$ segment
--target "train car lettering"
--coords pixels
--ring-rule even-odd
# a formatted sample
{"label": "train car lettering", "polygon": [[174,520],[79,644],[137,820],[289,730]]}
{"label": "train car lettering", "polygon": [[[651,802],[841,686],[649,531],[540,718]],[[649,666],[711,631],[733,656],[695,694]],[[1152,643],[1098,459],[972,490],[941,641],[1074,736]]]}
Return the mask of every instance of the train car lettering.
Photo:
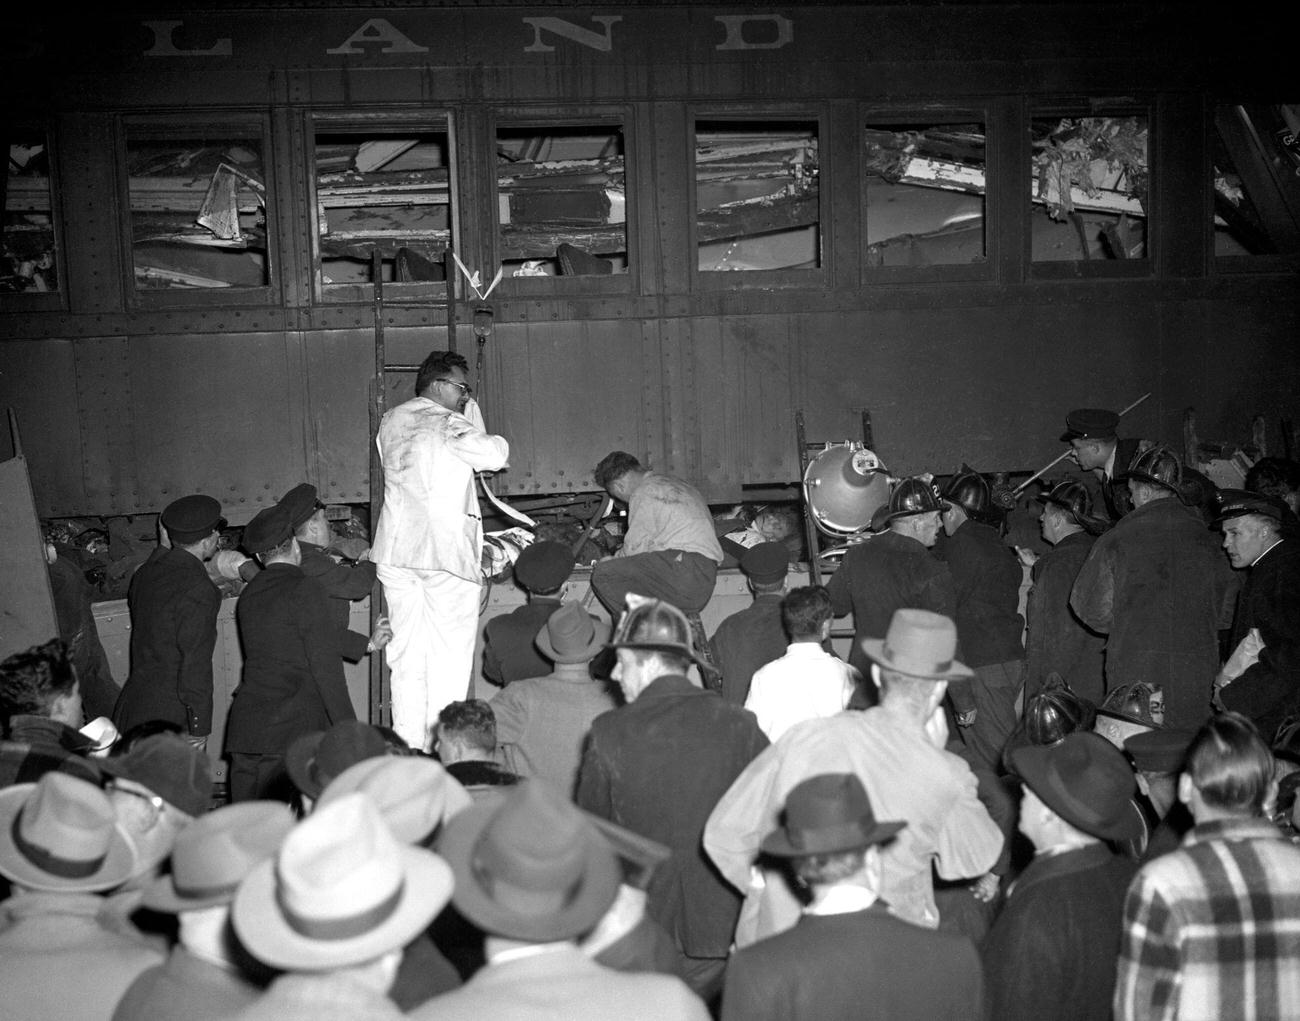
{"label": "train car lettering", "polygon": [[339,46],[325,50],[332,55],[360,55],[366,53],[368,48],[373,48],[388,54],[428,52],[428,48],[417,44],[397,29],[386,19],[372,17],[363,24]]}
{"label": "train car lettering", "polygon": [[217,39],[212,46],[206,49],[182,49],[176,46],[173,35],[176,29],[183,25],[183,21],[175,20],[143,21],[143,25],[153,33],[153,45],[143,53],[147,57],[162,57],[231,56],[233,51],[232,43],[230,37]]}
{"label": "train car lettering", "polygon": [[[743,50],[780,49],[790,44],[793,40],[793,24],[791,20],[781,15],[737,15],[715,16],[715,20],[723,26],[726,32],[726,38],[715,48],[719,50]],[[754,27],[761,24],[765,25],[775,31],[775,38],[763,41],[746,38],[746,26]]]}
{"label": "train car lettering", "polygon": [[582,27],[559,18],[545,17],[538,18],[526,17],[521,20],[533,27],[533,42],[524,48],[524,52],[553,52],[555,47],[544,42],[542,36],[543,30],[567,38],[591,49],[609,53],[612,49],[612,25],[623,20],[622,16],[593,16],[591,20],[605,25],[603,33]]}

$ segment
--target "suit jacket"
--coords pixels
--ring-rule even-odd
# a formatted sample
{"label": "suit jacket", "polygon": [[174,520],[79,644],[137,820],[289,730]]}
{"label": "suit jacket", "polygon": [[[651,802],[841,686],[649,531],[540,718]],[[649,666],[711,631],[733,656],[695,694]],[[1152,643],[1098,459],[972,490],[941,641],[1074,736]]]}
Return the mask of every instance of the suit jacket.
{"label": "suit jacket", "polygon": [[1218,542],[1201,519],[1175,497],[1154,500],[1130,512],[1095,542],[1072,588],[1070,605],[1081,621],[1095,631],[1106,633],[1105,671],[1108,690],[1141,681],[1163,686],[1165,705],[1164,727],[1196,729],[1209,717],[1212,683],[1219,666],[1219,630],[1230,626],[1236,581]]}
{"label": "suit jacket", "polygon": [[444,571],[471,582],[481,582],[482,522],[474,486],[474,471],[505,468],[509,448],[505,438],[487,434],[465,415],[447,409],[429,398],[416,396],[384,414],[376,440],[384,471],[383,505],[374,534],[371,559],[377,564],[416,569]]}
{"label": "suit jacket", "polygon": [[133,575],[127,594],[132,628],[130,643],[130,672],[113,712],[113,722],[121,733],[138,724],[157,719],[176,723],[186,733],[200,737],[211,733],[213,686],[212,659],[216,638],[216,620],[222,598],[201,561],[183,549],[157,547]]}
{"label": "suit jacket", "polygon": [[831,915],[803,915],[795,927],[736,951],[728,964],[722,1003],[722,1021],[853,1021],[876,1018],[886,1021],[942,1021],[946,1019],[978,1021],[983,1017],[983,981],[977,951],[966,936],[921,928],[891,916],[879,902],[863,910]]}
{"label": "suit jacket", "polygon": [[574,946],[565,947],[488,965],[476,972],[462,988],[434,998],[411,1012],[406,1017],[434,1021],[602,1021],[708,1021],[709,1015],[703,1003],[675,976],[621,972],[599,966]]}
{"label": "suit jacket", "polygon": [[1251,567],[1237,603],[1232,630],[1231,647],[1235,648],[1252,628],[1258,628],[1264,645],[1257,662],[1221,690],[1220,698],[1226,708],[1246,714],[1257,724],[1266,740],[1271,740],[1282,722],[1300,709],[1300,540],[1291,539],[1274,546]]}
{"label": "suit jacket", "polygon": [[657,869],[647,889],[647,913],[667,930],[681,950],[690,957],[726,957],[741,904],[737,891],[722,878],[705,855],[702,843],[704,825],[716,803],[747,764],[769,744],[752,713],[725,702],[716,692],[699,689],[683,676],[665,675],[648,684],[635,701],[594,719],[580,770],[576,801],[580,807],[669,847],[673,854]]}
{"label": "suit jacket", "polygon": [[536,647],[535,640],[553,612],[560,607],[561,602],[558,598],[534,597],[528,602],[509,613],[489,620],[484,629],[483,676],[494,684],[503,686],[522,679],[544,676],[552,672],[552,664]]}
{"label": "suit jacket", "polygon": [[358,982],[345,973],[323,972],[287,973],[277,978],[262,996],[241,1011],[229,1016],[231,1021],[399,1021],[406,1016],[388,997]]}
{"label": "suit jacket", "polygon": [[963,663],[973,668],[1022,660],[1024,656],[1022,641],[1024,622],[1018,611],[1019,593],[1024,572],[1016,555],[1005,543],[994,527],[967,519],[952,536],[942,535],[936,548],[936,556],[949,566],[956,595],[955,618]]}
{"label": "suit jacket", "polygon": [[1113,854],[1104,844],[1094,844],[1051,856],[1035,858],[1013,884],[1004,905],[982,945],[991,1017],[1000,1021],[1109,1021],[1121,935],[1125,894],[1139,864],[1130,858]]}
{"label": "suit jacket", "polygon": [[750,606],[729,616],[720,623],[710,641],[714,661],[721,673],[721,694],[727,702],[742,707],[747,699],[753,675],[760,668],[784,655],[788,642],[781,616],[781,593],[756,595]]}
{"label": "suit jacket", "polygon": [[367,560],[353,564],[337,563],[322,546],[300,541],[299,545],[302,552],[301,568],[305,576],[315,579],[329,596],[332,621],[339,631],[342,654],[349,662],[359,662],[367,653],[369,637],[349,629],[351,602],[371,595],[376,578],[376,566]]}
{"label": "suit jacket", "polygon": [[1069,605],[1071,592],[1076,578],[1094,543],[1094,537],[1084,531],[1067,536],[1037,560],[1032,571],[1032,586],[1027,598],[1026,611],[1028,626],[1026,645],[1027,673],[1025,691],[1026,701],[1040,691],[1048,673],[1057,672],[1075,693],[1099,706],[1104,699],[1103,660],[1105,638],[1087,628],[1074,614]]}
{"label": "suit jacket", "polygon": [[263,990],[244,978],[238,971],[219,967],[193,955],[182,946],[176,945],[165,962],[141,973],[129,987],[112,1015],[112,1021],[158,1021],[165,1018],[183,1018],[187,1021],[221,1021],[255,1001]]}
{"label": "suit jacket", "polygon": [[236,618],[244,653],[243,677],[234,695],[229,717],[225,748],[236,753],[282,755],[297,736],[324,730],[342,719],[356,719],[345,682],[337,628],[332,624],[329,598],[318,582],[306,577],[298,566],[274,562],[250,581],[236,603]]}
{"label": "suit jacket", "polygon": [[848,661],[866,677],[870,677],[870,661],[861,650],[862,638],[884,638],[895,610],[905,607],[925,609],[956,619],[956,599],[954,582],[948,566],[931,555],[930,550],[913,538],[886,531],[850,548],[827,584],[836,616],[842,616],[852,610],[854,617],[855,635]]}

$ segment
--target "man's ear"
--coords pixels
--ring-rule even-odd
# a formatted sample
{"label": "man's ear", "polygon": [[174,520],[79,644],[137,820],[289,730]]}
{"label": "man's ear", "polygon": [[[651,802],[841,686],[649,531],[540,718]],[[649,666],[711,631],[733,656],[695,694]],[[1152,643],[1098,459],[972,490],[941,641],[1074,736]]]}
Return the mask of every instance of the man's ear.
{"label": "man's ear", "polygon": [[878,664],[873,663],[870,668],[870,672],[871,678],[876,688],[880,689],[881,685],[880,674],[880,669]]}
{"label": "man's ear", "polygon": [[928,702],[927,716],[934,712],[942,701],[946,693],[949,682],[945,680],[936,682],[935,686],[935,690],[931,695]]}
{"label": "man's ear", "polygon": [[1189,774],[1185,772],[1179,775],[1178,786],[1178,796],[1179,800],[1190,807],[1192,798],[1194,791],[1194,786],[1191,778]]}

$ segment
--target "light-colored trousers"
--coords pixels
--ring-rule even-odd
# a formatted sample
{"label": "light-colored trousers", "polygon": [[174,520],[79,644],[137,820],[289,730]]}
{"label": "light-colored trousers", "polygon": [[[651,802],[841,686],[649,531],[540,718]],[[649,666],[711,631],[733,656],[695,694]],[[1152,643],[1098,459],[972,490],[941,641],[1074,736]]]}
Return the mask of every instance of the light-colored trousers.
{"label": "light-colored trousers", "polygon": [[481,584],[460,578],[445,571],[407,568],[379,564],[376,573],[383,586],[393,637],[384,650],[391,673],[390,682],[392,729],[413,748],[430,751],[431,731],[441,711],[449,702],[466,699],[469,695],[474,652],[477,638]]}

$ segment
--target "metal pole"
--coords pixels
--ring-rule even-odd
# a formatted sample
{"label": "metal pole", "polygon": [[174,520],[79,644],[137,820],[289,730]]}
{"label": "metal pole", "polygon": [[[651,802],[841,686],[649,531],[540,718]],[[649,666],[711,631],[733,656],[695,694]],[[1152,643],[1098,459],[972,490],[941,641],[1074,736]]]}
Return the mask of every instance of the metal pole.
{"label": "metal pole", "polygon": [[[801,501],[803,511],[805,538],[807,544],[810,582],[811,585],[822,585],[817,536],[811,517],[811,509],[808,504],[807,493],[803,490]],[[804,418],[802,408],[795,411],[797,451],[797,462],[799,466],[799,482],[802,491],[806,467],[806,443]],[[863,429],[865,434],[870,429],[869,418],[864,411]]]}

